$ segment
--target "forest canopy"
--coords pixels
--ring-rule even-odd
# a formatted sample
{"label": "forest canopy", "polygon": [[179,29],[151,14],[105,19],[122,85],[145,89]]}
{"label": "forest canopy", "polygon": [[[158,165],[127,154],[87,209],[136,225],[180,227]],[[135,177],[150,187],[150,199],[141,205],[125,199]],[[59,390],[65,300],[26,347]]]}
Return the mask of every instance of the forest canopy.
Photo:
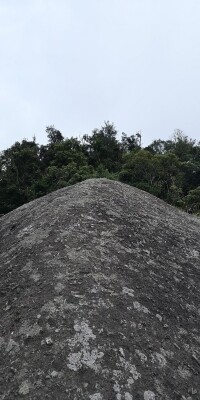
{"label": "forest canopy", "polygon": [[123,132],[120,139],[114,124],[108,121],[99,129],[94,129],[90,135],[86,134],[80,139],[72,137],[64,138],[63,134],[53,126],[48,126],[46,130],[48,145],[39,145],[34,137],[31,141],[26,139],[15,143],[9,148],[0,153],[0,214],[5,214],[25,203],[63,187],[71,185],[89,178],[107,178],[120,181],[148,192],[179,208],[191,213],[200,214],[200,143],[183,134],[181,130],[176,130],[170,140],[155,140],[147,147],[142,146],[141,132],[129,136]]}

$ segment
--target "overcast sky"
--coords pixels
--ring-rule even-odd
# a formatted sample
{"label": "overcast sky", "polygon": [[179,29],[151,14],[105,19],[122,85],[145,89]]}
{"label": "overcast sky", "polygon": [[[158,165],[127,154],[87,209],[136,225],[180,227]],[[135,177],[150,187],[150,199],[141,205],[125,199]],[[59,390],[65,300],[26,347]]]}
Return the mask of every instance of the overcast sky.
{"label": "overcast sky", "polygon": [[53,125],[62,132],[65,137],[78,136],[90,132],[95,128],[100,128],[104,121],[114,122],[118,131],[133,134],[141,129],[143,145],[147,145],[155,138],[169,139],[175,129],[181,129],[187,135],[200,141],[200,0],[0,0],[0,150],[7,148],[15,142],[24,138],[31,139],[35,135],[38,143],[46,143],[45,126]]}

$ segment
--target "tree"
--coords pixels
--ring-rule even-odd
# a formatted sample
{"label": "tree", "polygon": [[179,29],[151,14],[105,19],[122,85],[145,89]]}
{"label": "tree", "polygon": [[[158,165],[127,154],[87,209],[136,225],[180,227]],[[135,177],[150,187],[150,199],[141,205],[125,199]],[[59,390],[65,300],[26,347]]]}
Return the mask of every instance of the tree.
{"label": "tree", "polygon": [[158,177],[159,164],[157,159],[149,152],[145,150],[141,150],[135,153],[134,150],[128,154],[124,158],[125,163],[123,166],[122,170],[119,175],[119,179],[123,182],[128,183],[151,193],[159,195],[160,191],[159,185],[157,185]]}
{"label": "tree", "polygon": [[113,123],[106,122],[101,128],[93,130],[91,135],[84,135],[82,141],[72,137],[65,140],[60,131],[51,126],[47,127],[46,130],[49,141],[47,145],[38,145],[34,137],[32,141],[24,140],[16,143],[8,149],[0,153],[0,214],[4,214],[25,203],[59,188],[67,186],[91,177],[106,177],[110,179],[119,180],[151,193],[174,205],[179,206],[189,212],[198,213],[200,209],[199,203],[200,193],[200,144],[184,135],[182,131],[176,130],[172,139],[164,141],[160,139],[153,141],[146,149],[141,149],[141,135],[138,131],[135,135],[127,136],[124,132],[120,142],[117,138],[117,131]]}
{"label": "tree", "polygon": [[135,135],[127,136],[127,134],[123,132],[122,134],[121,145],[122,151],[125,153],[135,150],[140,150],[141,148],[141,135],[139,132]]}
{"label": "tree", "polygon": [[128,183],[153,194],[163,199],[168,200],[170,191],[175,186],[179,187],[181,183],[181,175],[179,169],[179,161],[177,157],[173,154],[169,153],[164,155],[158,154],[154,155],[146,150],[141,150],[136,153],[133,151],[126,155],[124,164],[122,170],[119,175],[119,179],[123,182]]}
{"label": "tree", "polygon": [[200,213],[200,186],[199,186],[193,190],[191,190],[188,194],[188,195],[183,198],[184,206],[185,210],[190,213]]}
{"label": "tree", "polygon": [[154,140],[150,145],[145,148],[145,150],[146,150],[153,154],[153,155],[156,154],[164,154],[166,151],[166,144],[167,142],[163,140],[159,139],[158,140]]}
{"label": "tree", "polygon": [[6,213],[30,200],[36,196],[32,191],[32,184],[39,179],[41,175],[39,153],[39,147],[34,140],[32,141],[23,140],[21,143],[17,142],[10,148],[2,152],[0,158],[0,188],[1,206],[0,213]]}
{"label": "tree", "polygon": [[89,164],[90,164],[96,168],[97,166],[101,164],[110,172],[115,172],[120,169],[122,154],[121,146],[116,137],[117,135],[117,131],[114,126],[114,125],[108,122],[105,122],[105,125],[100,128],[102,129],[96,129],[92,131],[92,136],[86,135],[83,136],[84,144],[83,144],[85,151],[87,155]]}
{"label": "tree", "polygon": [[179,129],[177,129],[176,131],[175,129],[173,136],[171,140],[160,140],[162,139],[155,140],[147,147],[144,149],[149,151],[153,154],[160,154],[173,153],[182,161],[200,161],[200,143],[196,143],[196,140],[191,139],[187,136]]}
{"label": "tree", "polygon": [[49,126],[47,126],[46,129],[47,136],[48,138],[50,143],[53,144],[62,142],[64,139],[64,137],[63,137],[61,132],[59,130],[55,129],[53,125]]}
{"label": "tree", "polygon": [[196,140],[191,140],[193,139],[188,138],[188,136],[184,135],[182,131],[178,129],[174,131],[174,133],[172,143],[172,147],[171,149],[181,161],[188,161],[193,159],[194,149],[194,148],[196,144]]}
{"label": "tree", "polygon": [[64,165],[67,165],[72,162],[76,162],[78,166],[87,164],[87,157],[84,153],[84,149],[80,142],[77,138],[69,138],[71,139],[66,139],[61,142],[59,142],[45,146],[40,146],[40,157],[42,165],[43,171],[47,168],[52,165],[54,166],[61,167]]}
{"label": "tree", "polygon": [[180,167],[182,174],[183,178],[182,182],[182,186],[183,194],[186,195],[190,192],[189,191],[194,189],[199,186],[200,186],[200,161],[199,163],[195,161],[185,161],[180,163]]}

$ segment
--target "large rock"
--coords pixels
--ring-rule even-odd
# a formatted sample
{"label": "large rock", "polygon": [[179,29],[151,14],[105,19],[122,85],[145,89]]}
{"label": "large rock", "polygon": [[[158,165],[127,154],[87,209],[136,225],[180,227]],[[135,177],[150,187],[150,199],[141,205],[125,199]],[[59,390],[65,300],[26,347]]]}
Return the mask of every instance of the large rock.
{"label": "large rock", "polygon": [[0,219],[0,272],[1,326],[0,330],[1,366],[0,400],[25,399],[62,399],[115,400],[200,399],[200,220],[179,211],[147,193],[117,182],[100,179],[86,181],[71,187],[65,188],[23,206]]}

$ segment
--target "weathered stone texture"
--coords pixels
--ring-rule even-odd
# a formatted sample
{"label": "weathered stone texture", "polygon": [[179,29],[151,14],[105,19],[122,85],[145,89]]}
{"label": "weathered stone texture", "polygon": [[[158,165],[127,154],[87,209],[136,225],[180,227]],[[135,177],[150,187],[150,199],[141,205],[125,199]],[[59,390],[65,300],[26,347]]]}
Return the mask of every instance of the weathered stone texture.
{"label": "weathered stone texture", "polygon": [[200,399],[200,220],[179,211],[147,193],[117,182],[100,179],[87,181],[58,191],[25,205],[1,218],[0,225],[0,316],[1,320],[0,333],[0,400],[26,399],[91,400],[181,400]]}

